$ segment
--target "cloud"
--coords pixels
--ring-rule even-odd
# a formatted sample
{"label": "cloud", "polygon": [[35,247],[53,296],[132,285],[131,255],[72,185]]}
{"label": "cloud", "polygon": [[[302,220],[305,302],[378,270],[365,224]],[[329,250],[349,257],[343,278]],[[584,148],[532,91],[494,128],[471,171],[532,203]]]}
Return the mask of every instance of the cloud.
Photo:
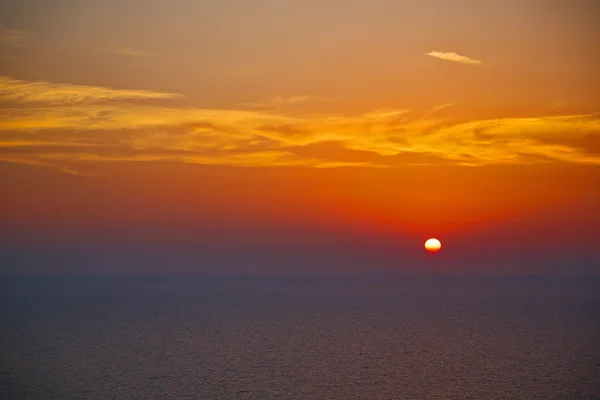
{"label": "cloud", "polygon": [[431,109],[431,113],[436,113],[443,110],[448,108],[454,106],[454,103],[447,103],[437,106],[436,106]]}
{"label": "cloud", "polygon": [[24,31],[24,30],[9,28],[3,25],[0,25],[0,45],[6,46],[17,47],[23,46],[26,39],[30,36],[29,32]]}
{"label": "cloud", "polygon": [[[351,166],[392,168],[404,165],[457,165],[480,166],[495,164],[523,164],[556,162],[600,165],[600,115],[535,116],[527,118],[476,119],[468,121],[456,121],[425,110],[420,112],[403,109],[380,109],[354,115],[292,116],[281,111],[213,109],[133,102],[138,96],[124,95],[130,91],[79,86],[75,99],[83,99],[64,105],[63,97],[48,89],[54,85],[45,83],[32,97],[56,101],[22,101],[19,107],[0,109],[0,160],[15,162],[22,160],[39,165],[61,166],[73,171],[103,162],[126,161],[162,161],[251,167],[256,166],[298,166],[316,168],[347,167]],[[118,105],[106,102],[107,97],[124,99]],[[149,98],[154,98],[154,92],[143,92]]]}
{"label": "cloud", "polygon": [[425,55],[448,61],[467,64],[476,65],[482,64],[482,62],[478,60],[472,59],[466,56],[460,55],[456,53],[452,52],[445,52],[434,51],[425,54]]}
{"label": "cloud", "polygon": [[156,56],[152,53],[148,52],[125,47],[120,47],[113,50],[113,53],[120,55],[132,57],[136,57],[149,58],[154,57]]}
{"label": "cloud", "polygon": [[179,94],[158,92],[142,90],[124,90],[100,87],[80,85],[76,85],[38,81],[29,82],[25,81],[12,79],[4,76],[0,76],[0,102],[37,103],[71,104],[82,103],[90,103],[110,100],[135,99],[171,99],[183,96]]}

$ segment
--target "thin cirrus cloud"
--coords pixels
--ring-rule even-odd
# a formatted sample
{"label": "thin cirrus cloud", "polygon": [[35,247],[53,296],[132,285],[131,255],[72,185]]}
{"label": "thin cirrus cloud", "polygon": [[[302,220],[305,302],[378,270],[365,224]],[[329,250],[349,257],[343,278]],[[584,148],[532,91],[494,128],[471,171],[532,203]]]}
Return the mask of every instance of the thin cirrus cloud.
{"label": "thin cirrus cloud", "polygon": [[[104,162],[127,161],[162,161],[247,167],[294,166],[313,168],[358,167],[392,168],[404,165],[457,165],[480,166],[495,164],[513,164],[558,162],[600,165],[600,118],[596,115],[535,116],[526,118],[477,119],[460,123],[433,113],[402,109],[381,109],[355,115],[293,116],[277,110],[219,110],[180,106],[175,104],[127,102],[141,98],[156,99],[171,99],[180,95],[148,91],[133,91],[84,86],[58,85],[45,82],[31,83],[6,79],[0,89],[0,98],[20,101],[17,107],[3,107],[0,111],[0,160],[55,168],[65,172],[86,174],[86,167]],[[118,105],[106,99],[121,99]],[[17,95],[22,87],[26,88],[23,94]]]}
{"label": "thin cirrus cloud", "polygon": [[9,102],[28,103],[32,102],[41,103],[51,103],[68,104],[88,102],[92,103],[109,100],[136,99],[170,99],[182,97],[180,94],[156,92],[143,90],[122,90],[109,88],[46,82],[42,81],[23,81],[0,76],[0,101]]}
{"label": "thin cirrus cloud", "polygon": [[478,65],[482,64],[482,61],[470,58],[466,56],[461,55],[454,52],[446,52],[433,51],[424,55],[429,56],[443,60],[448,61],[459,63],[474,65]]}

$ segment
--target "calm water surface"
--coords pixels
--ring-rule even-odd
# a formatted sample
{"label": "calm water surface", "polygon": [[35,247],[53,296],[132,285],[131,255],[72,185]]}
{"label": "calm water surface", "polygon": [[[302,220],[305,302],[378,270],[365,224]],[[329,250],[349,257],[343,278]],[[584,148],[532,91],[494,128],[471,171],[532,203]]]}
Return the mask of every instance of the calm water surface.
{"label": "calm water surface", "polygon": [[264,399],[600,399],[600,285],[593,282],[540,281],[340,277],[251,277],[66,276],[60,277],[0,278],[0,399]]}

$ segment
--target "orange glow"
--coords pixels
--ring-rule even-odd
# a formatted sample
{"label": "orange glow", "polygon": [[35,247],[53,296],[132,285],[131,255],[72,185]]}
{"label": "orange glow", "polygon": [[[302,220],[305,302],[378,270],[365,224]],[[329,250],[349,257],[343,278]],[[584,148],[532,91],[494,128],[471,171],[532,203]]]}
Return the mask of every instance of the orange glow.
{"label": "orange glow", "polygon": [[[304,1],[260,2],[242,9],[220,2],[185,2],[187,6],[166,9],[159,0],[146,0],[144,13],[122,13],[116,2],[85,2],[86,6],[49,13],[32,10],[28,19],[15,6],[0,24],[0,224],[0,252],[18,245],[28,254],[34,236],[51,248],[58,242],[78,253],[80,246],[103,248],[103,241],[153,250],[150,240],[189,260],[182,247],[204,258],[201,245],[216,248],[219,240],[230,243],[213,253],[244,259],[231,243],[242,243],[249,252],[283,266],[297,253],[312,254],[308,242],[323,241],[315,260],[339,254],[359,263],[354,253],[365,252],[364,266],[410,268],[427,259],[417,242],[435,236],[444,238],[443,260],[436,259],[433,265],[468,265],[468,257],[480,257],[482,266],[527,264],[524,255],[543,249],[575,254],[596,265],[596,245],[600,224],[600,102],[596,89],[600,56],[589,49],[597,48],[596,6],[583,7],[572,2],[456,2],[451,8],[430,6],[436,2],[353,2],[342,10],[333,2],[321,2],[318,13],[309,13]],[[83,31],[64,30],[64,19],[82,22]],[[211,16],[210,23],[181,23],[183,17],[197,22],[197,16]],[[54,45],[65,40],[73,44],[64,52]],[[206,265],[221,265],[219,260],[206,256]],[[540,251],[552,266],[556,257]],[[261,241],[268,244],[261,250],[251,247]],[[591,248],[592,256],[575,251]],[[250,267],[262,262],[247,260]]]}

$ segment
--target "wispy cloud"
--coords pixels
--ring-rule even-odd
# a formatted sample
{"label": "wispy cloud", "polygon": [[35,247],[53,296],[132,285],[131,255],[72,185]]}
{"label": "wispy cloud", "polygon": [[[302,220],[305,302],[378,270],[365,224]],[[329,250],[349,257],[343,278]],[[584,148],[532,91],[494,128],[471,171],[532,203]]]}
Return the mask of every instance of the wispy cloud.
{"label": "wispy cloud", "polygon": [[16,47],[20,47],[25,45],[26,39],[30,36],[29,32],[19,29],[9,28],[3,25],[0,25],[0,45],[7,46]]}
{"label": "wispy cloud", "polygon": [[120,55],[132,57],[137,57],[148,58],[155,57],[155,54],[146,51],[124,47],[118,47],[112,50],[113,53]]}
{"label": "wispy cloud", "polygon": [[65,84],[40,81],[29,82],[0,76],[0,101],[26,103],[30,102],[68,104],[124,99],[171,99],[183,96],[173,93],[166,93],[142,90],[124,90],[91,86]]}
{"label": "wispy cloud", "polygon": [[425,55],[437,58],[442,60],[455,62],[460,63],[473,65],[477,65],[482,64],[482,61],[472,59],[466,56],[461,55],[454,52],[445,52],[434,51],[425,54]]}
{"label": "wispy cloud", "polygon": [[443,110],[448,108],[454,106],[454,103],[448,103],[440,105],[434,107],[431,109],[431,113],[436,113]]}
{"label": "wispy cloud", "polygon": [[[119,95],[98,95],[84,96],[88,101],[79,101],[66,106],[56,102],[24,102],[17,108],[0,108],[0,160],[58,166],[74,171],[92,163],[119,161],[168,161],[205,164],[243,166],[300,166],[318,168],[329,168],[345,166],[392,167],[404,165],[434,165],[446,164],[480,166],[492,164],[561,162],[600,165],[600,115],[537,116],[526,118],[479,119],[463,122],[444,119],[428,110],[419,112],[402,109],[382,109],[355,115],[306,116],[296,117],[277,111],[219,110],[177,106],[146,105],[135,102],[117,105],[104,102],[104,98],[138,99],[138,96],[126,96],[117,89],[104,89]],[[86,87],[83,93],[98,93],[100,88]]]}

